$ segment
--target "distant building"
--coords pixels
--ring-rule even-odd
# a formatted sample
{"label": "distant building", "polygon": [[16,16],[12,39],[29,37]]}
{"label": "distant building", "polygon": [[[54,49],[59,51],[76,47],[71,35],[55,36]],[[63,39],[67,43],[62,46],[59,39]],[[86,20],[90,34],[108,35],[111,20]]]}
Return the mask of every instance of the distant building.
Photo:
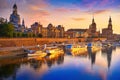
{"label": "distant building", "polygon": [[113,32],[112,25],[112,21],[111,16],[109,19],[108,28],[103,28],[102,31],[102,36],[108,39],[112,39],[113,37]]}
{"label": "distant building", "polygon": [[50,22],[50,25],[49,23],[47,27],[48,31],[48,38],[63,38],[64,36],[64,31],[65,33],[64,28],[64,27],[60,25],[56,26],[58,27],[53,26]]}
{"label": "distant building", "polygon": [[60,32],[59,34],[60,36],[58,37],[63,38],[64,38],[64,35],[65,31],[63,26],[62,25],[58,25],[57,28]]}
{"label": "distant building", "polygon": [[70,31],[66,31],[65,34],[65,38],[75,38],[75,35],[74,37],[75,33]]}
{"label": "distant building", "polygon": [[10,16],[10,23],[12,23],[14,25],[15,29],[15,31],[20,32],[24,32],[25,28],[24,19],[21,26],[20,20],[20,16],[17,11],[17,5],[15,3],[13,6],[13,11],[11,15]]}
{"label": "distant building", "polygon": [[83,37],[83,34],[88,30],[86,29],[68,29],[66,33],[67,36],[67,32],[69,36],[75,38],[79,37]]}
{"label": "distant building", "polygon": [[47,28],[45,27],[43,27],[42,30],[42,36],[43,38],[47,38],[48,32]]}
{"label": "distant building", "polygon": [[40,34],[42,34],[42,37],[47,38],[63,38],[64,36],[64,27],[63,27],[60,25],[59,25],[56,27],[51,24],[52,23],[48,24],[48,26],[47,27],[43,27],[40,23],[36,22],[35,23],[31,25],[32,32],[37,35]]}
{"label": "distant building", "polygon": [[36,22],[32,24],[31,27],[33,33],[37,35],[38,34],[42,34],[42,27],[43,27],[40,23]]}
{"label": "distant building", "polygon": [[[89,29],[68,29],[66,33],[68,33],[69,36],[72,31],[73,35],[73,38],[82,37],[86,37],[84,38],[91,37],[97,37],[101,34],[100,33],[99,31],[95,31],[97,30],[95,20],[94,22],[94,17],[92,20],[92,24],[90,24]],[[71,37],[72,37],[72,36],[71,35]]]}
{"label": "distant building", "polygon": [[88,33],[85,33],[89,36],[87,37],[98,37],[100,33],[100,32],[95,30],[97,30],[96,24],[93,16],[92,23],[89,27],[89,28],[86,32]]}
{"label": "distant building", "polygon": [[10,16],[10,21],[17,29],[19,27],[20,23],[20,16],[17,12],[17,5],[15,3],[13,7],[13,12]]}

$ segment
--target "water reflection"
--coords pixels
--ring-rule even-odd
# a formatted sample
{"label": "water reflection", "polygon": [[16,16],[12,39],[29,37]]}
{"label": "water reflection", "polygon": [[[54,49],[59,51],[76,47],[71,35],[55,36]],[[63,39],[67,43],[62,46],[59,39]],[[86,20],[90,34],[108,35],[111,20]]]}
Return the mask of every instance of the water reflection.
{"label": "water reflection", "polygon": [[20,69],[20,64],[13,64],[11,65],[5,65],[0,67],[0,80],[4,79],[5,78],[11,77],[13,79],[11,80],[16,80],[16,73],[18,69],[19,67]]}
{"label": "water reflection", "polygon": [[[92,48],[87,48],[87,52],[83,53],[83,54],[74,56],[70,55],[63,55],[57,56],[53,58],[46,57],[46,58],[35,57],[31,57],[27,58],[28,57],[22,58],[16,58],[4,59],[0,60],[0,80],[66,80],[64,79],[71,80],[114,80],[114,79],[115,76],[119,76],[120,71],[119,69],[120,65],[118,64],[120,61],[119,57],[120,55],[119,53],[120,49],[120,48],[118,48],[110,46],[105,46],[107,47],[103,47],[101,51],[92,51]],[[80,56],[84,54],[87,55],[88,56],[82,57],[84,56]],[[120,79],[119,77],[115,78],[116,79],[115,80],[118,80]],[[112,75],[113,78],[112,79],[110,79]],[[116,54],[117,56],[117,57],[115,56]],[[113,71],[114,73],[114,74],[112,73]],[[112,65],[111,63],[112,60]],[[92,69],[91,67],[92,65]]]}
{"label": "water reflection", "polygon": [[58,56],[52,59],[48,58],[41,58],[37,57],[27,58],[28,57],[22,58],[13,58],[0,60],[1,64],[0,62],[0,80],[5,80],[3,79],[7,80],[5,79],[12,80],[16,80],[16,74],[21,67],[22,65],[26,65],[26,66],[30,65],[30,67],[34,69],[36,71],[40,69],[43,64],[45,64],[49,67],[47,68],[51,68],[55,63],[59,65],[63,63],[64,61],[64,55],[59,55],[61,56]]}
{"label": "water reflection", "polygon": [[96,52],[93,52],[91,47],[89,47],[87,48],[89,59],[91,59],[91,65],[95,64],[96,56]]}
{"label": "water reflection", "polygon": [[108,46],[106,48],[105,46],[102,50],[102,55],[107,57],[108,69],[109,69],[111,65],[111,61],[112,55],[113,50],[116,50],[116,47]]}
{"label": "water reflection", "polygon": [[36,70],[40,68],[42,64],[42,61],[41,60],[37,60],[34,58],[32,59],[30,59],[29,63],[31,67],[35,70]]}

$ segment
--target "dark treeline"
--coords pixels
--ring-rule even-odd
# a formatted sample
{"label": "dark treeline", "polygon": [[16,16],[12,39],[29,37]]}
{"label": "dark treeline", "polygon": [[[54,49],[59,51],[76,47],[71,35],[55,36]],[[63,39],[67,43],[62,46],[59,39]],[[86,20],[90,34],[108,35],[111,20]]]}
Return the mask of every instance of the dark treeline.
{"label": "dark treeline", "polygon": [[16,32],[14,29],[14,25],[13,25],[10,23],[4,22],[0,22],[0,37],[3,38],[26,38],[33,37],[37,37],[41,38],[43,36],[40,34],[37,35],[31,32]]}

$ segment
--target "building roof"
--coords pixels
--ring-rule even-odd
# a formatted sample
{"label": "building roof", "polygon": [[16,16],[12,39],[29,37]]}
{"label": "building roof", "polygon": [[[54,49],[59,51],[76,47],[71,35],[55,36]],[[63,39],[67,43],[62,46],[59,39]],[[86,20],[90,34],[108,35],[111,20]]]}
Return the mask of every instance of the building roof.
{"label": "building roof", "polygon": [[66,31],[74,31],[85,32],[88,30],[86,29],[69,29]]}
{"label": "building roof", "polygon": [[15,4],[14,3],[13,8],[17,8],[17,5]]}

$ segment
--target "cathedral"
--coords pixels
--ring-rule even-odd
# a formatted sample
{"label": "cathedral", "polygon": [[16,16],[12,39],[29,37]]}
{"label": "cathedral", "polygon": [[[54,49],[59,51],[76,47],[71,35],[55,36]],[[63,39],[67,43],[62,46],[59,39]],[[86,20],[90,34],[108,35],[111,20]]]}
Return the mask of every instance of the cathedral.
{"label": "cathedral", "polygon": [[20,20],[20,16],[17,11],[17,5],[15,3],[13,6],[13,11],[11,15],[10,16],[10,23],[12,23],[14,25],[15,31],[20,32],[24,32],[25,28],[24,18],[21,25]]}
{"label": "cathedral", "polygon": [[107,38],[108,39],[112,39],[113,35],[112,22],[112,20],[110,16],[109,19],[108,28],[106,28],[102,29],[102,36]]}
{"label": "cathedral", "polygon": [[93,16],[92,22],[89,27],[90,28],[86,30],[88,31],[86,31],[84,36],[88,35],[86,36],[88,37],[98,37],[100,33],[99,31],[95,31],[97,30],[96,25],[94,18]]}
{"label": "cathedral", "polygon": [[95,33],[96,31],[96,24],[94,20],[94,18],[93,16],[92,23],[89,27],[89,29],[91,33]]}

